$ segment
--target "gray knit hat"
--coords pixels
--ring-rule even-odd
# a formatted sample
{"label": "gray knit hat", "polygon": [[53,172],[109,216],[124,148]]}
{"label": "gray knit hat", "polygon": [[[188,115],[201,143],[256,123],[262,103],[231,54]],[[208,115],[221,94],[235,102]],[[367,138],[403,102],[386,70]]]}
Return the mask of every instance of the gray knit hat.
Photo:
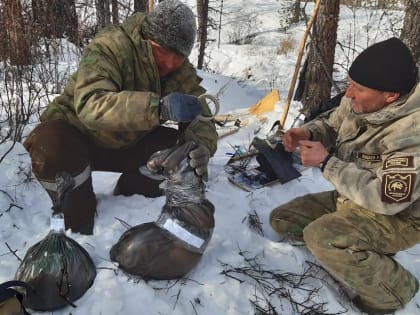
{"label": "gray knit hat", "polygon": [[156,5],[153,11],[148,14],[145,21],[144,34],[150,39],[165,47],[170,49],[186,57],[189,56],[194,45],[197,29],[195,16],[193,12],[189,7],[178,0],[165,0]]}

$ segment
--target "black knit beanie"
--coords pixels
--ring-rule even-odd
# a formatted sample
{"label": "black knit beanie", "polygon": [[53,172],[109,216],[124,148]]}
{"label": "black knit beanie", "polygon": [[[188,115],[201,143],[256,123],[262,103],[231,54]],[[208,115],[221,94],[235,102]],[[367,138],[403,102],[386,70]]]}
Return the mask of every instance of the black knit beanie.
{"label": "black knit beanie", "polygon": [[186,57],[189,56],[194,45],[197,29],[195,17],[194,13],[189,7],[178,0],[165,0],[154,7],[154,10],[149,13],[145,20],[143,32],[148,38],[156,42],[164,47],[168,48]]}
{"label": "black knit beanie", "polygon": [[356,57],[349,70],[349,77],[356,82],[362,85],[376,90],[399,93],[403,95],[411,91],[417,81],[417,67],[413,57],[408,47],[399,39],[394,37],[384,41],[376,43],[363,51],[360,55]]}

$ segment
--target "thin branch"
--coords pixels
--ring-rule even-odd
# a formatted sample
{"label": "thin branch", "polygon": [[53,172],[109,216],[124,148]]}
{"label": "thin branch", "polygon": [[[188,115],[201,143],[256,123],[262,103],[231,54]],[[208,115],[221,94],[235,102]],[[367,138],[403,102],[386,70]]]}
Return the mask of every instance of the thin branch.
{"label": "thin branch", "polygon": [[16,254],[17,250],[13,251],[7,242],[5,242],[5,244],[9,250],[11,254],[12,253],[18,260],[18,261],[22,262],[22,259]]}
{"label": "thin branch", "polygon": [[123,220],[116,217],[113,217],[120,222],[125,228],[130,229],[132,226]]}
{"label": "thin branch", "polygon": [[277,299],[281,306],[288,305],[293,310],[293,314],[318,315],[344,314],[347,309],[334,313],[328,313],[325,309],[326,302],[317,302],[316,299],[322,286],[315,287],[310,282],[313,280],[320,280],[319,277],[313,276],[319,274],[319,267],[314,264],[309,264],[302,274],[298,274],[291,272],[284,272],[280,270],[270,269],[261,264],[260,259],[261,254],[252,257],[246,252],[240,250],[239,255],[243,257],[246,266],[237,267],[226,263],[220,262],[224,270],[220,273],[228,277],[237,280],[239,283],[250,282],[255,285],[255,292],[250,302],[255,307],[256,314],[266,315],[276,315],[284,312],[279,312],[273,304],[273,299]]}

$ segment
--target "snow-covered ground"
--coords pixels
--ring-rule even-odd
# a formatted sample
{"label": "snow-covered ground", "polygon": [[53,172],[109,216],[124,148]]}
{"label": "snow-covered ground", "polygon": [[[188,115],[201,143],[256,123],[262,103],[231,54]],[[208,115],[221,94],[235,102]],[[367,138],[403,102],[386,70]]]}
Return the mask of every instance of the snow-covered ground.
{"label": "snow-covered ground", "polygon": [[[303,314],[305,309],[290,302],[306,301],[306,307],[318,308],[319,314],[360,314],[326,273],[317,267],[314,259],[304,246],[295,246],[285,241],[270,228],[268,221],[270,211],[275,207],[303,194],[333,189],[317,168],[304,170],[300,178],[282,185],[278,184],[251,192],[246,192],[230,184],[223,169],[232,152],[232,145],[248,146],[254,136],[264,137],[275,120],[280,119],[294,69],[299,43],[305,28],[303,23],[291,27],[285,32],[272,31],[280,27],[278,8],[280,1],[232,0],[225,2],[224,11],[231,13],[223,17],[221,40],[213,42],[208,49],[211,59],[207,67],[214,73],[200,72],[205,88],[220,99],[222,114],[252,106],[273,87],[280,90],[281,98],[274,111],[266,114],[268,121],[263,123],[256,119],[235,133],[219,139],[217,152],[210,162],[206,196],[215,206],[215,227],[212,238],[199,264],[183,279],[176,281],[143,281],[124,274],[109,258],[109,250],[126,229],[119,220],[135,225],[156,220],[165,201],[165,197],[147,198],[137,195],[129,197],[114,196],[113,192],[119,173],[93,172],[93,184],[98,200],[97,215],[93,237],[66,232],[68,236],[74,239],[89,252],[97,268],[97,276],[92,286],[83,297],[76,301],[77,308],[69,306],[52,314],[87,314],[91,315],[142,314],[216,315],[269,314],[268,300],[279,314]],[[27,180],[30,163],[29,156],[19,142],[0,165],[0,283],[12,279],[20,262],[13,253],[22,258],[29,247],[46,236],[49,230],[51,202],[47,194],[36,180]],[[381,12],[360,9],[354,13],[349,7],[341,6],[338,40],[359,52],[369,44],[395,35],[386,24],[394,18],[401,22],[402,12],[391,12],[384,18]],[[234,45],[227,43],[235,23],[229,22],[243,16],[244,26],[249,15],[254,20],[250,33],[261,32],[252,43],[245,45]],[[420,245],[396,254],[396,259],[420,279]],[[420,293],[405,308],[396,312],[397,315],[412,315],[420,313]],[[278,283],[271,279],[265,288],[258,279],[271,273],[288,275],[288,282]],[[285,55],[276,53],[279,43],[286,38],[295,40],[295,47]],[[336,64],[347,66],[355,55],[337,48]],[[295,117],[299,114],[300,104],[293,101],[285,127],[290,127]],[[343,67],[337,66],[334,76],[339,79],[347,77]],[[294,275],[307,278],[298,288],[293,288]],[[261,230],[253,229],[248,223],[250,218],[260,222]],[[280,288],[285,298],[271,292],[269,288]],[[0,157],[9,147],[9,142],[0,146]],[[311,2],[306,9],[309,15],[314,6]],[[216,31],[211,37],[217,39],[218,35]],[[196,51],[191,57],[195,63]],[[190,5],[194,5],[195,1],[189,0]]]}

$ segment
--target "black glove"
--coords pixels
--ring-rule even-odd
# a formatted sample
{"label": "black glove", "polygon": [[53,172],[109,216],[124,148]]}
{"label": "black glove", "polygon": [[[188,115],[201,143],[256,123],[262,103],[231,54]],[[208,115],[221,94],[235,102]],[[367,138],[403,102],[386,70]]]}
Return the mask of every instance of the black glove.
{"label": "black glove", "polygon": [[207,147],[201,144],[198,144],[198,146],[190,151],[189,151],[188,155],[189,159],[189,165],[193,168],[194,168],[196,174],[201,177],[204,181],[208,181],[208,174],[207,167],[210,157],[210,153]]}
{"label": "black glove", "polygon": [[160,102],[160,117],[162,121],[171,120],[177,122],[190,122],[194,120],[202,111],[202,107],[200,102],[197,97],[191,95],[183,94],[178,92],[174,92],[162,98]]}

